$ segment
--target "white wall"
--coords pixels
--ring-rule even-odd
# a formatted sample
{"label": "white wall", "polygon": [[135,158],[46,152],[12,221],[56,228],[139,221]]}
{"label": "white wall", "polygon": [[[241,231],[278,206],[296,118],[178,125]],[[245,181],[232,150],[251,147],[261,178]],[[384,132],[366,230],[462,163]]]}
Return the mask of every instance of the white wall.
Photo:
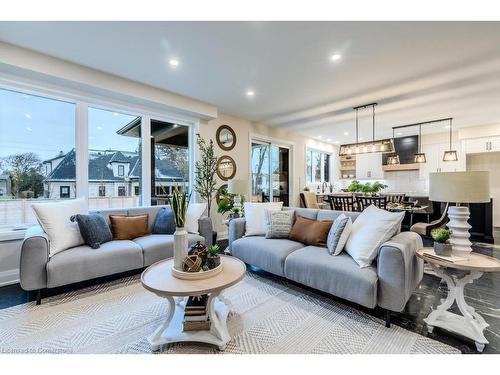
{"label": "white wall", "polygon": [[[306,175],[305,158],[306,147],[310,147],[331,153],[333,157],[332,162],[334,166],[338,166],[338,147],[305,137],[299,134],[285,131],[281,129],[276,129],[261,123],[257,123],[219,113],[218,118],[210,121],[201,123],[198,130],[201,136],[207,140],[211,139],[215,142],[216,156],[229,155],[236,161],[237,169],[234,179],[250,179],[250,160],[251,137],[258,137],[279,143],[282,142],[291,146],[290,197],[290,205],[299,205],[299,192],[304,188]],[[235,131],[237,139],[235,147],[230,151],[224,151],[219,148],[215,140],[215,135],[218,127],[224,124],[229,125]],[[212,217],[215,229],[223,236],[227,233],[227,228],[223,223],[224,217],[217,213],[216,203],[214,202],[212,208]],[[334,174],[338,175],[338,168],[334,167]],[[218,180],[218,187],[226,182]]]}

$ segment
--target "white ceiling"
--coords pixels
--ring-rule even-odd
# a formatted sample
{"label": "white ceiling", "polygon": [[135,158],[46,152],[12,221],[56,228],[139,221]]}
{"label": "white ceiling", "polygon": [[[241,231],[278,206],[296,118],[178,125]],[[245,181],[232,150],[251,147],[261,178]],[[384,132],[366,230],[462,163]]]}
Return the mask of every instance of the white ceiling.
{"label": "white ceiling", "polygon": [[[346,143],[353,141],[354,125],[353,106],[377,101],[377,138],[390,135],[392,126],[444,117],[454,117],[454,127],[500,123],[500,22],[243,22],[0,22],[0,40],[35,50],[80,64],[155,86],[214,104],[226,113],[292,130],[315,137]],[[360,134],[365,140],[371,137],[371,117],[362,117]],[[443,131],[444,124],[424,127],[424,132]],[[180,63],[177,68],[170,67],[167,61],[175,57]],[[333,62],[328,58],[334,53],[342,54],[342,60]],[[251,100],[245,94],[250,88],[256,92]]]}

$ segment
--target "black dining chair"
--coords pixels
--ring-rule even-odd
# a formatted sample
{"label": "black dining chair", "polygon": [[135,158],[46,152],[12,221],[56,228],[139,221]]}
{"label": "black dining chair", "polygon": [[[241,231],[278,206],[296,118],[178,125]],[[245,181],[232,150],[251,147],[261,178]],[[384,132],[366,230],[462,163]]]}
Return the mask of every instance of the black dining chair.
{"label": "black dining chair", "polygon": [[402,194],[386,194],[382,196],[385,196],[387,198],[387,202],[398,203],[402,203],[404,200],[406,195],[404,193]]}
{"label": "black dining chair", "polygon": [[369,206],[373,204],[377,207],[385,210],[387,205],[387,198],[386,196],[378,197],[373,197],[357,196],[356,198],[359,212],[360,211],[362,211]]}
{"label": "black dining chair", "polygon": [[339,196],[329,195],[328,197],[328,201],[330,205],[331,210],[346,211],[357,211],[356,207],[356,203],[354,197],[349,195],[350,196]]}

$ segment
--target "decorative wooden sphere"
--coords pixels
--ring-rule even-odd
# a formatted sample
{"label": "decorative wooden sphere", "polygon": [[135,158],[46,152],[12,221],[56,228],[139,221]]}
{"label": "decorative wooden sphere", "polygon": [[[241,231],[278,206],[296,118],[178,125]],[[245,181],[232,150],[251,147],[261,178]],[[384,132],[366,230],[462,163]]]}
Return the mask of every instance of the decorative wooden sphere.
{"label": "decorative wooden sphere", "polygon": [[196,272],[200,271],[202,264],[202,259],[200,256],[196,255],[189,255],[184,259],[183,264],[183,271],[186,272]]}

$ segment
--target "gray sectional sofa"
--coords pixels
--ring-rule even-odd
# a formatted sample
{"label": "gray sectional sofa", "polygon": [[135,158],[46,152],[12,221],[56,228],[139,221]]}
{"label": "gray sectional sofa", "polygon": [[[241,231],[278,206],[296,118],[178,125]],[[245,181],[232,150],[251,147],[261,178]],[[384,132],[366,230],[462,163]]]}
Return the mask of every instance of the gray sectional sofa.
{"label": "gray sectional sofa", "polygon": [[[146,267],[160,260],[173,256],[174,235],[152,234],[132,240],[115,240],[102,244],[99,249],[93,249],[85,245],[76,247],[60,252],[49,258],[48,236],[39,225],[28,229],[21,248],[20,269],[20,284],[23,289],[29,291],[38,291],[37,304],[41,301],[41,289],[52,288],[114,274]],[[94,211],[99,212],[104,216],[109,225],[109,215],[134,215],[149,214],[149,229],[151,230],[157,213],[163,206],[152,206],[126,209],[110,209]],[[210,218],[202,217],[199,221],[199,234],[189,234],[188,240],[190,245],[200,241],[208,245],[212,243],[212,223]]]}
{"label": "gray sectional sofa", "polygon": [[[422,239],[418,234],[410,232],[399,233],[380,247],[378,257],[370,267],[362,268],[345,252],[337,256],[331,256],[325,247],[307,246],[301,243],[285,239],[268,239],[257,236],[245,237],[245,218],[231,220],[229,226],[229,247],[232,255],[249,264],[271,273],[372,309],[378,306],[386,310],[386,325],[390,327],[390,311],[399,312],[403,310],[409,298],[420,282],[423,276],[423,261],[417,258],[415,253],[422,245]],[[308,218],[320,220],[334,220],[343,211],[338,211],[296,208],[294,213]],[[360,213],[354,212],[343,212],[354,221]]]}

